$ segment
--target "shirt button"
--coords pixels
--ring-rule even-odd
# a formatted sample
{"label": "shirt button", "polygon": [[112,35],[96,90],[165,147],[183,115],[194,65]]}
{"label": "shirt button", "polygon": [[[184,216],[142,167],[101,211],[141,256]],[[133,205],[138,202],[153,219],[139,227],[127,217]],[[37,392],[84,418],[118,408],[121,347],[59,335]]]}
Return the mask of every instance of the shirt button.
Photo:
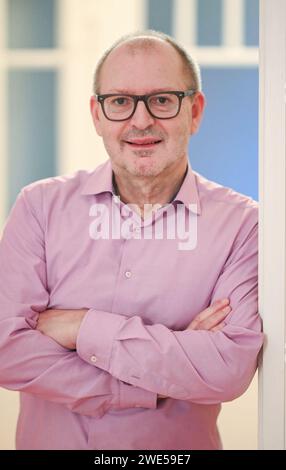
{"label": "shirt button", "polygon": [[125,273],[125,277],[129,279],[130,277],[131,279],[132,273],[130,271],[126,271]]}
{"label": "shirt button", "polygon": [[92,363],[96,363],[97,361],[97,357],[94,355],[92,355],[90,359],[90,360]]}

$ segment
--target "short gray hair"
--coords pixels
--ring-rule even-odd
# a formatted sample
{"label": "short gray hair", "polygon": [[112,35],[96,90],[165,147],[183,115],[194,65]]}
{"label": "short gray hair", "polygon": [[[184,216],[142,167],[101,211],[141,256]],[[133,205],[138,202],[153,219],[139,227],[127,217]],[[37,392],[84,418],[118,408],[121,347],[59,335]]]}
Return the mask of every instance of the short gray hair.
{"label": "short gray hair", "polygon": [[201,82],[201,75],[199,66],[195,59],[191,57],[184,47],[179,44],[174,38],[164,33],[153,30],[147,30],[143,31],[140,31],[126,35],[121,37],[107,49],[98,62],[93,77],[93,94],[100,94],[100,77],[102,68],[106,60],[112,51],[123,43],[130,43],[130,47],[134,41],[134,47],[139,48],[154,47],[154,43],[153,39],[159,39],[171,45],[178,53],[182,60],[184,74],[186,75],[188,81],[187,86],[200,92],[202,87]]}

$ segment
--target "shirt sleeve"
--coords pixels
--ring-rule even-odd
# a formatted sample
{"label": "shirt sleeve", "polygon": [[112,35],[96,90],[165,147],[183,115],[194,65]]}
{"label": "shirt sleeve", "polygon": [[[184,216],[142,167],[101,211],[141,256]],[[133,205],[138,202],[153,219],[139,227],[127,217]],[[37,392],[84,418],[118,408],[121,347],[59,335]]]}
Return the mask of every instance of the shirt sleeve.
{"label": "shirt sleeve", "polygon": [[232,400],[241,395],[248,387],[256,370],[258,354],[263,342],[263,337],[257,303],[257,264],[258,238],[257,221],[250,223],[251,217],[233,244],[233,249],[214,287],[211,298],[211,303],[218,299],[229,298],[232,310],[226,319],[223,330],[215,332],[200,330],[173,331],[162,324],[145,325],[139,316],[132,317],[94,310],[88,311],[80,328],[77,343],[78,354],[88,363],[92,364],[92,358],[97,367],[126,382],[175,399],[186,400],[201,404],[212,404]]}
{"label": "shirt sleeve", "polygon": [[[35,329],[39,314],[48,307],[49,299],[47,284],[45,250],[45,241],[43,225],[36,214],[28,189],[22,191],[16,202],[6,225],[0,245],[0,385],[6,388],[34,394],[44,399],[63,404],[73,411],[85,415],[100,417],[110,409],[122,409],[135,407],[156,408],[157,394],[123,382],[106,372],[83,361],[75,351],[68,350]],[[39,203],[39,194],[37,194],[37,210]]]}

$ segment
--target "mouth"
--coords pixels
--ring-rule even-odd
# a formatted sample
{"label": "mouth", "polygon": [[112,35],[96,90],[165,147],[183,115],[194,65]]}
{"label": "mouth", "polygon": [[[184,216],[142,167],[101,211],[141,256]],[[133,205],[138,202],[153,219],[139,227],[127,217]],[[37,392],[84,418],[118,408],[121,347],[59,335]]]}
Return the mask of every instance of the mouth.
{"label": "mouth", "polygon": [[161,139],[151,138],[145,139],[147,138],[143,139],[138,139],[126,140],[123,142],[134,149],[142,149],[147,150],[145,149],[150,149],[154,148],[159,145],[162,141]]}

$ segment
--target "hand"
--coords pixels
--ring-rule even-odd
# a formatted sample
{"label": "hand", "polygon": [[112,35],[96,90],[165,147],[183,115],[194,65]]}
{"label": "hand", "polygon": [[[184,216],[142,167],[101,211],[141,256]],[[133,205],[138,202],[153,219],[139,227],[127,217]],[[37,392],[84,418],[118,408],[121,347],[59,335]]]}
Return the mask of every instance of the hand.
{"label": "hand", "polygon": [[37,330],[53,339],[62,346],[72,350],[76,349],[76,341],[78,333],[82,320],[88,309],[75,310],[53,309],[48,309],[40,313],[36,328]]}
{"label": "hand", "polygon": [[[229,299],[223,299],[215,302],[207,308],[198,314],[192,321],[187,328],[187,330],[205,330],[214,332],[219,331],[225,326],[224,321],[225,317],[230,313],[231,309],[229,305]],[[168,397],[158,394],[157,399],[169,398]]]}
{"label": "hand", "polygon": [[214,332],[219,331],[225,326],[224,320],[226,316],[230,313],[231,309],[229,303],[229,299],[222,299],[224,300],[219,300],[210,305],[210,306],[198,314],[192,321],[187,328],[187,330],[205,330]]}

